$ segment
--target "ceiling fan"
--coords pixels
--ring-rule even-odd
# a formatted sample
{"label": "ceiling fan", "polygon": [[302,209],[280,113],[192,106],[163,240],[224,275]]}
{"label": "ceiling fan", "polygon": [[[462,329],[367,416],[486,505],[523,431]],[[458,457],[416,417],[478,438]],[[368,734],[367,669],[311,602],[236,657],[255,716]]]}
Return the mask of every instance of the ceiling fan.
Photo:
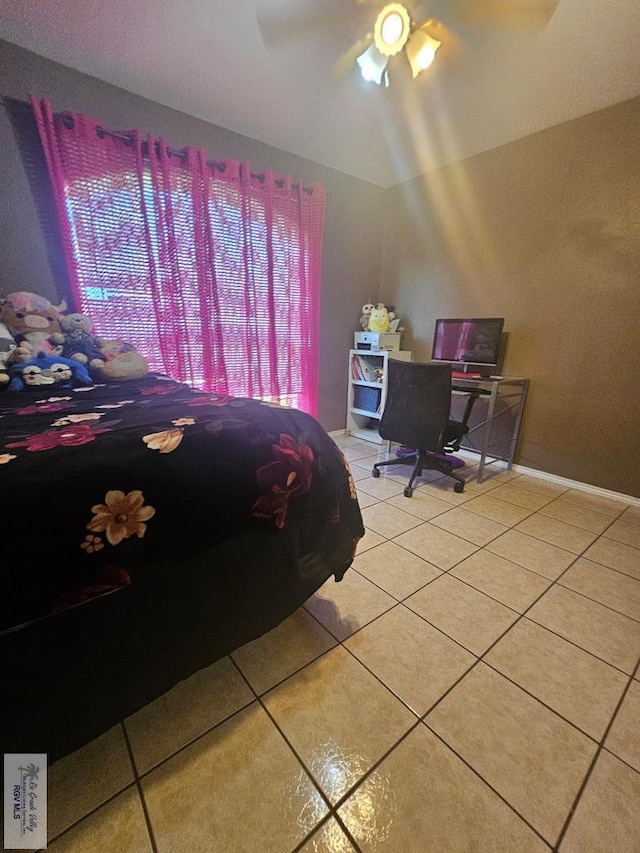
{"label": "ceiling fan", "polygon": [[388,87],[390,79],[389,63],[397,61],[393,58],[403,53],[414,78],[431,66],[441,48],[446,58],[454,55],[472,31],[511,28],[522,28],[536,31],[542,29],[552,17],[561,0],[421,0],[405,0],[401,2],[384,2],[380,0],[290,0],[285,6],[282,1],[276,5],[272,2],[264,3],[257,10],[257,23],[264,45],[269,48],[277,47],[291,41],[323,33],[343,37],[347,33],[352,40],[351,46],[342,54],[338,68],[358,66],[364,80]]}

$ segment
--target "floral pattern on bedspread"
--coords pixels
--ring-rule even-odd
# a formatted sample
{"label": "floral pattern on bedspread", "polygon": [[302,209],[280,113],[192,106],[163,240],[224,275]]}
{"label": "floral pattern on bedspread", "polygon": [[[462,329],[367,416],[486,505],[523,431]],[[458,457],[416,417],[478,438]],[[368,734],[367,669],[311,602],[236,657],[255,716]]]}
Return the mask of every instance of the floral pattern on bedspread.
{"label": "floral pattern on bedspread", "polygon": [[2,608],[0,630],[11,627],[136,583],[153,583],[154,573],[168,571],[202,555],[220,543],[251,541],[258,561],[260,543],[282,536],[282,550],[294,559],[340,560],[344,570],[353,554],[353,545],[364,533],[353,481],[345,458],[318,422],[302,412],[247,399],[201,393],[160,375],[74,390],[64,397],[34,398],[37,392],[7,392],[0,396],[0,481],[4,489],[4,559],[0,574]]}

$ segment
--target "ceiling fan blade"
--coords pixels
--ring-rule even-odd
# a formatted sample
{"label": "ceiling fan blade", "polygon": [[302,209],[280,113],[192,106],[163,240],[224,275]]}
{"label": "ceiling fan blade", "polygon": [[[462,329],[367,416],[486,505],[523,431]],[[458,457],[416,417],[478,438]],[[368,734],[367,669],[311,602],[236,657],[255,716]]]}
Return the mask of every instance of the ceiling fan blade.
{"label": "ceiling fan blade", "polygon": [[297,0],[297,2],[264,3],[257,9],[256,18],[259,31],[264,45],[269,49],[280,47],[289,42],[316,34],[348,26],[354,23],[362,13],[361,7],[371,0],[303,0]]}
{"label": "ceiling fan blade", "polygon": [[443,17],[454,25],[465,26],[477,26],[486,25],[496,27],[520,28],[531,30],[541,30],[549,23],[559,4],[560,0],[454,0],[443,10]]}

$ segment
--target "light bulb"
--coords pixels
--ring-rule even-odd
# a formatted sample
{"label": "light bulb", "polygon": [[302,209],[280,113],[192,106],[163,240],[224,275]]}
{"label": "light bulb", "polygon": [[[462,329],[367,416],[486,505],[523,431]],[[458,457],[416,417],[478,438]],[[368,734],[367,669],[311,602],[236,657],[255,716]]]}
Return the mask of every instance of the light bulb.
{"label": "light bulb", "polygon": [[384,18],[381,27],[381,36],[386,45],[393,45],[399,38],[403,31],[403,21],[400,15],[396,12],[392,12]]}

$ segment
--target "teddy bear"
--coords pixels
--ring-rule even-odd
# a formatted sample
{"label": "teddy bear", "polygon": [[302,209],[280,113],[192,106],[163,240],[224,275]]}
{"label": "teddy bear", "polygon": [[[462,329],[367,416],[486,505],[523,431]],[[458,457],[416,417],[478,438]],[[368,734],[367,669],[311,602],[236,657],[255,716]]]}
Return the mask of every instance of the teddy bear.
{"label": "teddy bear", "polygon": [[100,352],[103,360],[102,365],[94,365],[93,361],[89,365],[92,374],[96,379],[105,380],[121,380],[142,378],[148,373],[148,363],[133,346],[118,339],[100,340]]}
{"label": "teddy bear", "polygon": [[62,346],[61,354],[66,357],[95,368],[102,368],[105,363],[103,353],[99,350],[103,340],[91,334],[93,325],[91,320],[87,315],[80,313],[71,313],[60,318],[61,332],[53,334],[49,340],[53,346]]}
{"label": "teddy bear", "polygon": [[26,361],[32,357],[34,352],[43,352],[48,355],[61,354],[63,346],[49,342],[53,334],[61,332],[59,320],[67,306],[63,299],[58,305],[53,305],[47,298],[31,292],[19,291],[9,294],[0,300],[0,322],[6,325],[14,337],[17,345],[7,356],[6,363],[10,365]]}
{"label": "teddy bear", "polygon": [[59,355],[50,356],[41,351],[37,356],[27,361],[15,364],[9,368],[10,380],[8,391],[41,390],[43,386],[49,386],[56,385],[56,390],[92,385],[92,380],[85,366],[78,362]]}

